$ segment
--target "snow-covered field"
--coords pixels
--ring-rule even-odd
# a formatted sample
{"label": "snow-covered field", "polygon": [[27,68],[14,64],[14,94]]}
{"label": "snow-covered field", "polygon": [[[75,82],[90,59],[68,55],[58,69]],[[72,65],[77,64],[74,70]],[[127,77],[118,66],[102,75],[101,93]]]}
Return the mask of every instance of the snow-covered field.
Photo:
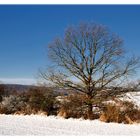
{"label": "snow-covered field", "polygon": [[0,115],[0,135],[54,135],[52,136],[57,135],[140,135],[140,124],[135,124],[131,125],[112,123],[108,123],[100,122],[99,120],[89,121],[91,120],[73,119],[67,119],[67,120],[62,118],[51,116],[50,117],[38,115],[23,116],[21,115]]}

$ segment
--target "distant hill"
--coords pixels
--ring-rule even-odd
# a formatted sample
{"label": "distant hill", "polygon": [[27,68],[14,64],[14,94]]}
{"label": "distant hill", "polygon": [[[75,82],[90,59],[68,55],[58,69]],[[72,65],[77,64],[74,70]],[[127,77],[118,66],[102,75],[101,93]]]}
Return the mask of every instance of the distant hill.
{"label": "distant hill", "polygon": [[31,87],[36,87],[32,85],[27,85],[13,84],[0,84],[1,85],[6,87],[6,90],[8,94],[12,94],[10,93],[14,90],[18,93],[20,93],[28,91]]}
{"label": "distant hill", "polygon": [[[6,95],[14,94],[15,93],[19,94],[25,92],[27,92],[30,88],[39,87],[37,86],[31,85],[27,85],[13,84],[0,84],[1,87],[1,85],[7,87],[5,88],[6,90]],[[55,88],[53,86],[54,95],[57,96],[62,95],[67,96],[69,94],[73,93],[77,93],[77,92],[70,90],[65,89]]]}

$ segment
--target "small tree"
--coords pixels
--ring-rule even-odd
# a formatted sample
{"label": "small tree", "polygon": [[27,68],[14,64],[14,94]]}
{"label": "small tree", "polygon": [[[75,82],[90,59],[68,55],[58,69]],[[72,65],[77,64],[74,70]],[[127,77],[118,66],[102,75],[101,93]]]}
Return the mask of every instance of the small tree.
{"label": "small tree", "polygon": [[76,90],[83,93],[87,95],[88,99],[89,99],[87,103],[88,107],[88,111],[89,117],[92,112],[92,105],[97,104],[104,100],[112,99],[115,97],[122,95],[125,91],[121,88],[116,88],[121,86],[123,80],[127,78],[131,74],[132,74],[137,67],[139,59],[134,57],[129,58],[129,59],[125,57],[125,53],[123,47],[122,48],[123,43],[122,39],[118,36],[110,32],[108,28],[102,25],[90,23],[88,24],[81,24],[77,27],[71,27],[67,28],[63,38],[56,38],[53,42],[49,44],[48,49],[49,57],[52,61],[54,65],[53,69],[47,70],[47,72],[41,71],[40,73],[42,78],[48,81],[48,80],[55,85],[59,87]]}

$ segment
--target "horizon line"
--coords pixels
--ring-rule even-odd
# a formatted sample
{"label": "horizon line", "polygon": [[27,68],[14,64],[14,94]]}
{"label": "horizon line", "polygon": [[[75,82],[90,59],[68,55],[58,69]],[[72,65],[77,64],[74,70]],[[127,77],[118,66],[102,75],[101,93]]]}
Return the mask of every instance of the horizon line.
{"label": "horizon line", "polygon": [[0,78],[0,83],[5,84],[15,84],[28,85],[36,85],[37,84],[37,80],[33,78]]}

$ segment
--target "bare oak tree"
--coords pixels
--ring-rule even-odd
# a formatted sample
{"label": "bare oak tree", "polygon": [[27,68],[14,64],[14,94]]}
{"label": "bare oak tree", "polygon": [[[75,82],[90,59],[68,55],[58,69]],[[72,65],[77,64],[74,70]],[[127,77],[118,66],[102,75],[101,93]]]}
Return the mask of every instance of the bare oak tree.
{"label": "bare oak tree", "polygon": [[86,94],[89,99],[88,106],[88,111],[90,115],[92,112],[92,107],[93,103],[100,99],[104,99],[104,100],[118,96],[122,95],[124,92],[120,86],[128,76],[134,72],[138,65],[139,59],[134,57],[128,58],[125,57],[125,52],[123,48],[123,42],[121,38],[115,34],[111,33],[108,28],[102,25],[91,23],[84,23],[86,24],[81,24],[77,27],[70,26],[66,31],[63,38],[56,38],[49,46],[49,56],[53,63],[55,67],[49,71],[45,72],[41,72],[41,76],[45,79],[52,82],[53,84],[64,88],[76,90]]}

